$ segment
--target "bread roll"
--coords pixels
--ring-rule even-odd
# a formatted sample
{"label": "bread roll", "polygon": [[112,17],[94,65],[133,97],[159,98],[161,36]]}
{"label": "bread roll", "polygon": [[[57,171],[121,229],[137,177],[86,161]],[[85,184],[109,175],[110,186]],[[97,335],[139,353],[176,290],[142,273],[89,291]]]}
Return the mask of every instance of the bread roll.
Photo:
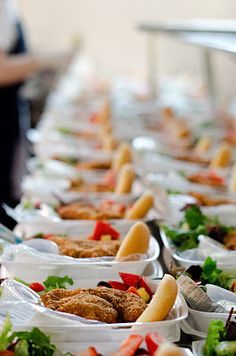
{"label": "bread roll", "polygon": [[194,149],[194,153],[198,155],[201,155],[208,151],[211,146],[212,142],[211,138],[207,136],[203,136],[205,137],[200,138],[197,143]]}
{"label": "bread roll", "polygon": [[146,224],[142,222],[137,222],[132,226],[123,240],[117,253],[116,258],[117,259],[128,256],[129,255],[138,253],[142,254],[146,254],[148,250],[149,246],[150,236],[150,231]]}
{"label": "bread roll", "polygon": [[128,163],[132,162],[132,150],[129,144],[127,143],[124,143],[120,144],[115,154],[112,164],[112,169],[116,172],[118,172],[122,166],[126,163]]}
{"label": "bread roll", "polygon": [[236,191],[236,163],[233,164],[235,165],[233,165],[230,177],[229,187],[229,191],[233,193],[235,193]]}
{"label": "bread roll", "polygon": [[154,200],[152,192],[148,191],[145,191],[141,196],[133,205],[127,212],[125,218],[130,219],[141,219],[145,217],[149,210],[153,207],[154,203]]}
{"label": "bread roll", "polygon": [[226,144],[222,144],[217,151],[210,164],[210,168],[223,168],[227,167],[230,163],[231,159],[231,151],[230,146]]}
{"label": "bread roll", "polygon": [[184,356],[184,353],[182,349],[173,344],[167,342],[160,344],[160,345],[154,355],[155,356]]}
{"label": "bread roll", "polygon": [[111,120],[111,109],[109,101],[105,102],[101,110],[98,114],[98,121],[103,124],[104,124],[111,121],[110,118]]}
{"label": "bread roll", "polygon": [[121,169],[120,170],[117,181],[115,189],[115,193],[117,194],[121,194],[130,193],[132,189],[132,185],[134,181],[135,177],[135,173],[134,170],[131,165],[127,163],[128,164],[123,165]]}
{"label": "bread roll", "polygon": [[113,135],[108,134],[102,137],[102,143],[104,150],[110,151],[114,151],[117,146],[117,141],[111,136]]}
{"label": "bread roll", "polygon": [[177,296],[178,288],[176,280],[171,275],[165,274],[158,287],[157,290],[148,306],[140,316],[137,320],[137,322],[152,322],[164,320],[166,318],[173,307]]}

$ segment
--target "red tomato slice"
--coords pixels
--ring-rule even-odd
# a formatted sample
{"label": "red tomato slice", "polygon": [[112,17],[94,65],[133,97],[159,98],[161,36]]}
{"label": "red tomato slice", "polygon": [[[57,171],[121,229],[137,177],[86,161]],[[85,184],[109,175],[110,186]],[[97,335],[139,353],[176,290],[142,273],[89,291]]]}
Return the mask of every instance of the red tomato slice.
{"label": "red tomato slice", "polygon": [[163,337],[156,332],[149,332],[151,333],[147,333],[146,337],[145,335],[145,340],[148,350],[150,354],[150,356],[153,356],[161,343],[162,343],[166,340]]}
{"label": "red tomato slice", "polygon": [[139,282],[141,278],[141,276],[133,274],[127,273],[119,272],[119,274],[125,285],[127,285],[129,287],[134,286],[132,287],[137,287]]}
{"label": "red tomato slice", "polygon": [[36,282],[35,283],[31,283],[29,286],[29,288],[30,288],[36,292],[38,293],[43,291],[45,290],[45,286],[40,283]]}
{"label": "red tomato slice", "polygon": [[101,221],[97,221],[93,232],[89,239],[94,240],[100,240],[101,236],[104,235],[110,235],[113,240],[119,239],[120,233],[116,230],[109,224],[105,222]]}
{"label": "red tomato slice", "polygon": [[119,349],[114,355],[115,356],[134,356],[135,352],[136,352],[143,341],[143,337],[140,335],[133,334],[133,335],[128,336],[128,338],[124,340]]}
{"label": "red tomato slice", "polygon": [[127,286],[123,283],[116,281],[108,281],[108,282],[112,288],[120,290],[125,291],[127,290]]}
{"label": "red tomato slice", "polygon": [[81,356],[97,356],[98,354],[95,348],[93,347],[89,347],[88,349],[80,353]]}

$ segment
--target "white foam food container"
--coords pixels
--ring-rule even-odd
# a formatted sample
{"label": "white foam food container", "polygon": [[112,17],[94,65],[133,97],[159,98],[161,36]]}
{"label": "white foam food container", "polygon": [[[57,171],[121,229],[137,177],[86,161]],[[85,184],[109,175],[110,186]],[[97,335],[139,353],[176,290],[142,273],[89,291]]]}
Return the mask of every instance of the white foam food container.
{"label": "white foam food container", "polygon": [[81,160],[82,162],[97,161],[109,161],[113,158],[113,153],[108,151],[98,150],[89,148],[85,146],[79,147],[76,150],[74,146],[69,146],[66,144],[56,145],[52,142],[53,143],[46,143],[43,145],[35,146],[35,153],[38,157],[43,158],[52,158],[57,156],[67,158],[72,158]]}
{"label": "white foam food container", "polygon": [[[160,234],[165,247],[169,250],[170,253],[177,262],[182,266],[186,268],[197,264],[202,265],[204,261],[198,256],[197,249],[187,250],[183,252],[178,251],[178,250],[173,244],[166,234],[163,229],[160,229]],[[212,207],[201,207],[202,212],[208,216],[217,217],[221,223],[230,226],[236,226],[235,219],[236,209],[236,205],[224,205]],[[235,266],[231,261],[227,262],[227,259],[223,259],[218,261],[218,267],[224,270],[231,270],[235,268]],[[169,225],[175,227],[177,222],[175,217],[172,221],[176,224],[171,224]],[[177,215],[179,219],[178,221],[181,221],[181,213]]]}
{"label": "white foam food container", "polygon": [[[160,253],[160,248],[156,239],[152,236],[150,242],[147,257],[134,261],[128,261],[102,260],[98,258],[90,259],[79,259],[66,257],[64,262],[60,255],[60,261],[55,255],[43,254],[37,253],[37,256],[26,248],[14,248],[13,254],[7,254],[7,257],[2,256],[2,276],[15,277],[31,282],[36,281],[43,281],[50,275],[56,275],[60,276],[69,275],[75,282],[75,286],[80,286],[81,281],[86,282],[89,286],[90,280],[115,279],[119,272],[125,271],[129,273],[141,274],[152,265],[153,271],[147,273],[162,275],[162,267],[155,265]],[[48,222],[44,224],[40,221],[35,220],[28,223],[26,222],[21,225],[18,225],[15,231],[18,233],[23,232],[28,236],[33,236],[36,232],[47,233],[45,232],[65,234],[72,239],[79,238],[84,239],[92,233],[95,222],[90,225],[87,223],[82,224],[78,223],[70,224],[60,224]],[[112,224],[117,230],[121,232],[121,238],[123,238],[132,224],[121,221]]]}
{"label": "white foam food container", "polygon": [[[190,182],[186,177],[176,171],[173,171],[173,168],[166,172],[151,172],[146,175],[145,180],[148,183],[154,186],[157,185],[161,186],[170,191],[174,189],[176,191],[185,194],[189,192],[196,192],[208,194],[222,194],[227,195],[227,191],[226,188],[217,188],[202,184],[194,183]],[[204,170],[198,170],[201,172]],[[231,198],[232,200],[232,195]]]}
{"label": "white foam food container", "polygon": [[[80,219],[61,219],[59,215],[57,214],[55,205],[52,206],[46,203],[42,203],[39,208],[34,207],[40,202],[26,199],[23,196],[21,203],[14,209],[10,208],[5,205],[5,209],[8,215],[9,215],[18,222],[26,219],[30,219],[35,218],[42,219],[42,221],[46,219],[52,221],[67,221],[71,222],[76,220],[77,221],[87,221]],[[128,206],[134,202],[138,197],[132,193],[128,194],[122,194],[120,195],[112,193],[108,193],[105,197],[95,193],[85,193],[80,195],[79,200],[85,201],[92,205],[101,203],[105,200],[111,200],[118,203],[121,203]],[[146,221],[156,219],[160,219],[160,214],[156,208],[156,205],[154,201],[154,205],[143,219],[137,219],[140,220],[144,220]],[[63,204],[78,200],[76,196],[75,200],[68,196],[68,201],[63,201]],[[108,221],[115,221],[124,220],[129,222],[129,220],[123,219],[112,219]]]}
{"label": "white foam food container", "polygon": [[[35,175],[27,175],[23,180],[21,185],[22,191],[25,197],[34,201],[38,202],[42,202],[54,204],[58,202],[58,198],[62,201],[66,202],[78,199],[85,197],[89,194],[90,197],[95,199],[104,197],[105,198],[112,199],[113,196],[117,196],[117,194],[108,191],[106,192],[82,192],[70,189],[71,184],[71,180],[67,179],[51,177],[46,177]],[[102,175],[92,171],[93,172],[85,172],[78,174],[78,178],[80,177],[88,183],[94,184],[102,182]],[[141,183],[137,178],[133,184],[131,193],[121,195],[128,197],[133,194],[135,196],[142,194],[143,188]]]}
{"label": "white foam food container", "polygon": [[[169,341],[178,341],[180,338],[180,322],[186,318],[188,314],[187,306],[181,294],[179,293],[173,308],[165,320],[157,322],[124,323],[108,324],[97,322],[91,322],[82,318],[73,315],[50,310],[44,307],[39,306],[37,300],[39,296],[27,287],[23,286],[19,283],[11,280],[8,280],[3,283],[3,290],[0,302],[1,310],[1,318],[4,313],[4,304],[11,302],[7,309],[10,315],[14,312],[14,317],[13,321],[14,327],[22,327],[22,325],[30,327],[34,326],[38,326],[44,331],[52,335],[54,341],[72,343],[76,342],[95,344],[98,342],[120,342],[130,334],[137,333],[143,335],[154,330],[164,337]],[[155,291],[158,285],[157,281],[147,281],[151,288]],[[12,309],[19,308],[19,303],[21,307],[20,312]],[[27,313],[22,313],[24,307]],[[90,285],[91,288],[97,285]]]}
{"label": "white foam food container", "polygon": [[[208,312],[198,311],[188,307],[189,315],[188,313],[188,318],[181,323],[181,327],[184,332],[198,337],[205,338],[207,334],[209,324],[211,320],[221,320],[224,322],[226,322],[229,316],[229,312],[222,313],[214,312]],[[207,289],[207,294],[213,302],[229,303],[231,305],[236,305],[236,294],[220,287],[208,284],[206,285]],[[236,322],[236,314],[233,314],[230,320]]]}

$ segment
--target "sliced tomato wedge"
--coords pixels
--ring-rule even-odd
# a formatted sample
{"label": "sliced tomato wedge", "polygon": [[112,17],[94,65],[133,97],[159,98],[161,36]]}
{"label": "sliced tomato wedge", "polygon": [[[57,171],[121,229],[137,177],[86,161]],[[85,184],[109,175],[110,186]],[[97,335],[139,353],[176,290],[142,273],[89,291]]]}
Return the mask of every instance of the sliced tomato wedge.
{"label": "sliced tomato wedge", "polygon": [[115,356],[134,356],[139,347],[143,341],[143,337],[140,335],[135,334],[128,336],[128,338],[124,340],[119,349],[114,355]]}
{"label": "sliced tomato wedge", "polygon": [[117,289],[122,291],[126,291],[127,289],[127,287],[124,283],[115,281],[108,281],[109,284],[112,288]]}
{"label": "sliced tomato wedge", "polygon": [[81,356],[97,356],[99,355],[95,348],[93,347],[89,347],[88,349],[80,353]]}
{"label": "sliced tomato wedge", "polygon": [[145,337],[145,341],[149,352],[150,356],[153,356],[161,343],[162,343],[166,340],[163,337],[156,332],[149,332],[151,333],[147,333]]}
{"label": "sliced tomato wedge", "polygon": [[30,288],[37,293],[41,292],[45,290],[45,286],[40,283],[36,282],[34,283],[29,284],[29,288]]}
{"label": "sliced tomato wedge", "polygon": [[109,224],[103,221],[97,221],[93,232],[91,236],[88,238],[91,240],[100,240],[102,235],[110,235],[113,241],[119,238],[120,234],[120,233]]}
{"label": "sliced tomato wedge", "polygon": [[141,276],[133,274],[127,273],[119,272],[119,274],[121,278],[125,285],[127,285],[129,287],[138,287],[138,284],[141,278]]}

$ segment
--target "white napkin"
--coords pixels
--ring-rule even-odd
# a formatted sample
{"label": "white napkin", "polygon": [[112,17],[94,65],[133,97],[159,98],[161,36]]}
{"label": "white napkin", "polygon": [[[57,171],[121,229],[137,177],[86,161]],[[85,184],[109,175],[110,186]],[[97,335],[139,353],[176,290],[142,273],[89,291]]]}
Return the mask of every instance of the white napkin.
{"label": "white napkin", "polygon": [[235,265],[236,255],[236,251],[230,251],[224,248],[224,246],[216,241],[207,236],[201,235],[200,235],[198,239],[199,239],[198,253],[199,257],[205,259],[209,256],[213,259],[217,261],[222,263]]}

